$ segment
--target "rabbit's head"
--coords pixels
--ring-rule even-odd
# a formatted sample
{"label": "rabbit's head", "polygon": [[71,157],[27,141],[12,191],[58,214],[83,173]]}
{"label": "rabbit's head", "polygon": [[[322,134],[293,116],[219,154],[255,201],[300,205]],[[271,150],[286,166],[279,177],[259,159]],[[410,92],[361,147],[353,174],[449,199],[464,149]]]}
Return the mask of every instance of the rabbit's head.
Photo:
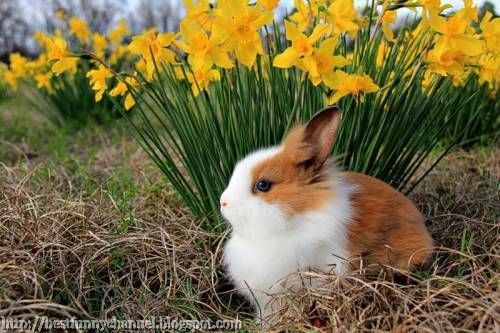
{"label": "rabbit's head", "polygon": [[332,166],[327,161],[332,149],[340,119],[340,110],[335,107],[329,107],[319,112],[306,124],[295,127],[288,134],[281,145],[263,149],[253,152],[237,163],[229,183],[220,199],[220,207],[222,215],[227,219],[232,226],[235,233],[257,236],[264,234],[279,234],[292,227],[289,222],[297,215],[321,209],[336,197],[335,184],[332,180]]}

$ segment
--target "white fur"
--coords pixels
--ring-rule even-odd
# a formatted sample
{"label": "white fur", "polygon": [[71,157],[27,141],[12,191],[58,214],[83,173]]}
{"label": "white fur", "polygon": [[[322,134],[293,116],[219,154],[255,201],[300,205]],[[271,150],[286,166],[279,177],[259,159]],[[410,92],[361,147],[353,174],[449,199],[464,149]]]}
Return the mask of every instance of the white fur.
{"label": "white fur", "polygon": [[[252,169],[263,161],[281,152],[282,147],[274,147],[258,151],[248,156],[237,164],[229,184],[221,197],[221,201],[226,201],[227,206],[220,210],[234,229],[224,249],[224,260],[231,278],[237,289],[255,305],[258,317],[264,318],[273,312],[272,306],[266,307],[271,295],[283,289],[282,280],[290,274],[312,268],[338,274],[343,272],[346,255],[346,228],[352,216],[352,209],[349,199],[351,187],[332,173],[333,189],[336,198],[319,210],[307,212],[288,219],[280,207],[260,199],[252,193]],[[286,287],[290,289],[290,281],[286,281]]]}

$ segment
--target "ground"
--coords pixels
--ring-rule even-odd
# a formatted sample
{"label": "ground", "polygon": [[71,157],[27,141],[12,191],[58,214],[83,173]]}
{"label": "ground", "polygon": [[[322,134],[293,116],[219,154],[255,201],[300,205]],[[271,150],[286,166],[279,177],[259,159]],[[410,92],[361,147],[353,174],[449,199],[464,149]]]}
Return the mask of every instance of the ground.
{"label": "ground", "polygon": [[[248,305],[232,293],[221,264],[221,248],[227,234],[208,233],[200,228],[201,222],[191,217],[165,179],[137,144],[124,122],[111,127],[92,127],[79,131],[54,128],[21,99],[0,103],[0,254],[0,316],[26,318],[44,315],[55,317],[142,319],[151,316],[191,319],[241,319],[247,332],[256,330]],[[498,144],[466,150],[456,149],[409,195],[426,216],[427,224],[439,248],[432,266],[415,274],[405,274],[405,281],[365,280],[355,273],[344,279],[312,272],[305,277],[325,280],[323,289],[279,295],[284,307],[272,329],[279,331],[295,331],[322,327],[317,330],[345,332],[500,332],[499,252],[500,182],[500,148]]]}

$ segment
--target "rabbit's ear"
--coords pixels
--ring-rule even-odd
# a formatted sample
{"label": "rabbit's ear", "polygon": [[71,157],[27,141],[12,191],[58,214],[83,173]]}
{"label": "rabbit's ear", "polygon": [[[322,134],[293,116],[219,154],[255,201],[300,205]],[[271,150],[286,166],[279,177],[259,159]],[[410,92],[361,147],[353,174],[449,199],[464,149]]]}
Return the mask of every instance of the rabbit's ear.
{"label": "rabbit's ear", "polygon": [[319,111],[316,115],[311,118],[307,124],[298,126],[291,130],[286,137],[284,141],[284,146],[285,152],[296,164],[308,167],[313,166],[315,169],[321,167],[331,152],[333,144],[335,140],[338,126],[340,121],[340,111],[337,107],[333,106]]}
{"label": "rabbit's ear", "polygon": [[331,106],[320,111],[310,119],[308,123],[305,125],[303,137],[303,142],[308,146],[312,147],[314,154],[311,164],[318,166],[322,165],[331,153],[333,145],[335,141],[337,132],[341,117],[341,111],[335,106]]}

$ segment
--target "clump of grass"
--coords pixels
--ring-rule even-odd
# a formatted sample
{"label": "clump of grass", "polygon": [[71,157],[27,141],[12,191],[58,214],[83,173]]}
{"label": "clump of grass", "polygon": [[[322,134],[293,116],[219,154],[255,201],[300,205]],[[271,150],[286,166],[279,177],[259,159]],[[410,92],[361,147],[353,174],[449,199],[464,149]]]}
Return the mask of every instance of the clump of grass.
{"label": "clump of grass", "polygon": [[[95,67],[83,62],[78,67],[75,73],[71,75],[66,73],[52,78],[51,82],[54,91],[50,93],[42,89],[27,89],[26,96],[31,102],[34,108],[38,110],[54,125],[60,127],[70,127],[74,129],[79,129],[87,126],[91,127],[104,124],[112,124],[116,119],[120,119],[121,115],[107,95],[99,102],[95,102],[95,95],[89,84],[86,73]],[[113,84],[117,83],[113,80]]]}
{"label": "clump of grass", "polygon": [[[154,315],[188,319],[242,319],[246,330],[255,331],[259,326],[252,320],[250,307],[236,295],[225,278],[220,252],[226,235],[201,230],[202,224],[181,207],[171,187],[141,149],[121,131],[80,131],[72,144],[65,144],[66,155],[59,155],[58,148],[44,150],[17,137],[8,139],[10,146],[27,145],[27,151],[38,149],[38,155],[15,158],[0,164],[0,316],[27,318],[44,315],[54,317],[142,319]],[[316,273],[306,273],[304,277],[323,280],[325,284],[319,291],[304,287],[300,292],[278,295],[284,306],[271,330],[300,331],[322,326],[325,331],[358,332],[388,331],[403,332],[490,332],[498,330],[500,295],[498,288],[499,236],[499,208],[500,148],[494,146],[473,152],[457,152],[448,157],[411,194],[427,218],[429,227],[440,249],[431,268],[412,275],[401,272],[407,283],[388,280],[367,281],[354,271],[347,279]]]}
{"label": "clump of grass", "polygon": [[479,92],[488,90],[487,84],[480,84],[476,81],[470,79],[470,83],[460,89],[461,97],[458,99],[462,101],[468,100],[465,104],[473,105],[473,107],[469,106],[458,110],[454,116],[449,115],[450,125],[447,131],[443,132],[444,137],[444,141],[451,141],[456,143],[466,149],[471,149],[478,144],[487,145],[498,141],[500,134],[500,113],[497,111],[500,110],[500,99],[491,97],[485,98]]}

